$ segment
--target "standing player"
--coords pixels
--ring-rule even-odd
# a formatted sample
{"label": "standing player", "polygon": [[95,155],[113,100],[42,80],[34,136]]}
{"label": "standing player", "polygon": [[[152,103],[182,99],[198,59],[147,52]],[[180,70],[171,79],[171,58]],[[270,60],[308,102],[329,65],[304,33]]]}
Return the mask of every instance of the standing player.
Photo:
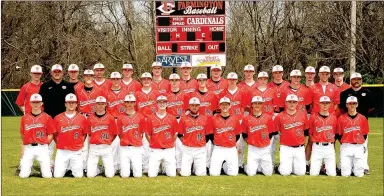
{"label": "standing player", "polygon": [[304,146],[305,142],[305,137],[303,136],[308,134],[308,121],[306,113],[297,110],[298,101],[298,97],[293,94],[286,96],[286,110],[277,115],[274,121],[276,128],[280,133],[280,158],[279,173],[284,176],[289,175],[292,173],[299,176],[304,175],[306,171],[305,150]]}
{"label": "standing player", "polygon": [[83,86],[83,83],[78,79],[79,73],[79,69],[78,65],[74,64],[70,64],[68,67],[69,83],[72,84],[74,89],[78,88]]}
{"label": "standing player", "polygon": [[258,83],[256,88],[251,92],[250,96],[252,97],[257,96],[261,96],[263,99],[263,103],[262,112],[265,113],[272,115],[274,114],[274,108],[277,104],[278,98],[277,100],[277,95],[276,91],[272,88],[268,88],[267,83],[268,85],[268,73],[266,72],[259,72],[258,77]]}
{"label": "standing player", "polygon": [[122,178],[126,178],[130,176],[130,169],[132,168],[134,178],[135,177],[142,177],[142,156],[143,134],[146,128],[146,123],[145,116],[135,111],[136,99],[133,94],[129,94],[124,99],[125,103],[126,111],[118,117],[118,126],[120,141],[120,175]]}
{"label": "standing player", "polygon": [[[368,115],[374,108],[373,102],[374,103],[374,99],[373,95],[369,89],[363,88],[362,87],[362,77],[360,73],[353,73],[351,76],[351,88],[348,89],[344,91],[340,94],[340,109],[345,112],[347,111],[346,102],[349,96],[355,96],[359,101],[359,105],[357,108],[357,112],[364,116],[364,117],[368,119]],[[364,143],[365,150],[364,153],[364,174],[368,175],[370,174],[369,170],[368,161],[368,138],[367,138]]]}
{"label": "standing player", "polygon": [[94,73],[95,77],[94,81],[93,81],[95,85],[101,89],[110,89],[110,88],[112,84],[110,80],[104,78],[105,69],[103,64],[99,63],[96,63],[93,68]]}
{"label": "standing player", "polygon": [[[30,113],[32,110],[30,103],[30,98],[32,94],[34,94],[38,93],[42,84],[41,80],[40,80],[42,76],[42,69],[40,65],[35,65],[31,67],[31,81],[25,84],[21,87],[20,91],[16,100],[16,103],[23,114]],[[22,145],[21,143],[21,148],[20,157],[22,157],[23,157],[24,147],[23,143]],[[20,164],[19,166],[16,171],[17,176],[20,173]],[[21,165],[21,158],[20,159],[20,163]]]}
{"label": "standing player", "polygon": [[257,81],[256,83],[254,79],[255,71],[254,66],[249,64],[244,67],[244,70],[245,80],[239,83],[238,86],[239,88],[244,90],[245,91],[249,94],[257,87]]}
{"label": "standing player", "polygon": [[106,112],[107,100],[102,96],[96,97],[96,112],[90,115],[87,119],[89,126],[87,134],[89,135],[89,155],[87,165],[87,177],[92,178],[98,174],[97,170],[97,166],[100,158],[102,159],[103,165],[105,169],[105,175],[107,178],[111,178],[115,175],[114,160],[114,155],[112,152],[112,147],[111,145],[117,134],[117,128],[116,124],[115,119],[112,115]]}
{"label": "standing player", "polygon": [[163,95],[164,94],[168,93],[170,90],[170,84],[168,80],[162,78],[161,73],[162,75],[162,66],[160,62],[154,62],[152,65],[152,71],[153,77],[152,88],[159,91],[159,93]]}
{"label": "standing player", "polygon": [[364,154],[366,150],[364,144],[367,138],[369,131],[369,127],[367,119],[361,114],[357,112],[358,102],[357,98],[353,96],[347,97],[346,103],[348,110],[348,112],[339,117],[337,125],[337,137],[340,141],[341,145],[340,146],[341,173],[342,176],[350,176],[353,168],[354,175],[358,177],[364,177],[364,171],[365,161]]}
{"label": "standing player", "polygon": [[[273,82],[272,80],[269,84],[268,82],[267,88],[269,88],[273,89],[276,93],[277,100],[278,99],[280,98],[281,90],[289,86],[289,84],[287,81],[283,80],[283,67],[280,65],[276,65],[274,66],[273,66],[272,70]],[[280,112],[278,107],[275,108],[275,112],[274,117]],[[275,137],[277,140],[279,139]]]}
{"label": "standing player", "polygon": [[83,76],[84,84],[82,87],[78,88],[75,89],[75,93],[77,97],[78,103],[78,111],[82,114],[87,117],[88,116],[96,111],[95,105],[97,97],[103,94],[101,89],[95,85],[94,80],[94,72],[91,70],[86,69],[88,70],[84,70]]}
{"label": "standing player", "polygon": [[124,101],[126,95],[129,94],[128,90],[124,89],[121,85],[121,76],[119,72],[112,72],[110,78],[112,85],[110,89],[108,89],[107,96],[108,105],[107,109],[108,113],[115,117],[116,118],[121,114],[125,112],[125,108]]}
{"label": "standing player", "polygon": [[[213,132],[207,136],[209,139],[213,140],[214,145],[211,159],[210,172],[209,170],[211,176],[219,176],[221,171],[222,166],[225,173],[231,176],[237,176],[239,168],[238,163],[238,156],[236,148],[236,142],[240,137],[242,129],[239,116],[230,115],[229,111],[231,106],[230,105],[231,101],[228,97],[222,97],[219,102],[221,111],[220,115],[215,115],[212,119]],[[224,160],[227,162],[223,165]]]}
{"label": "standing player", "polygon": [[133,72],[133,68],[131,64],[123,64],[122,72],[123,78],[121,81],[121,86],[122,86],[124,90],[125,88],[130,94],[134,94],[137,90],[138,92],[142,87],[140,83],[132,78]]}
{"label": "standing player", "polygon": [[41,110],[42,106],[42,97],[38,94],[33,94],[29,99],[30,104],[31,108],[31,112],[26,113],[21,119],[20,130],[21,137],[25,151],[20,162],[20,172],[19,176],[22,178],[29,178],[34,159],[38,161],[40,165],[42,176],[44,178],[51,178],[52,174],[50,171],[50,160],[48,148],[48,144],[50,143],[53,138],[53,135],[56,131],[52,118]]}
{"label": "standing player", "polygon": [[217,95],[221,93],[224,90],[228,88],[228,81],[223,78],[221,78],[222,71],[222,67],[219,65],[216,64],[211,67],[211,71],[212,77],[207,82],[207,86],[208,90],[212,91]]}
{"label": "standing player", "polygon": [[336,176],[335,152],[335,148],[334,146],[336,130],[337,120],[336,115],[330,114],[328,110],[330,106],[330,98],[326,96],[320,97],[320,112],[315,114],[311,115],[309,122],[309,140],[313,143],[311,159],[310,172],[310,176],[315,176],[319,175],[322,165],[323,160],[325,164],[326,174],[329,176]]}
{"label": "standing player", "polygon": [[[344,70],[341,68],[335,68],[333,72],[333,79],[334,77],[336,87],[338,88],[340,93],[344,91],[345,90],[349,89],[351,86],[344,82]],[[343,107],[345,110],[345,106],[344,106],[340,104],[338,108],[336,109],[335,113],[336,117],[339,117],[341,114],[340,107]]]}
{"label": "standing player", "polygon": [[65,103],[66,111],[56,116],[54,119],[55,126],[57,131],[54,138],[57,144],[57,149],[55,161],[54,176],[55,178],[59,178],[63,177],[68,167],[71,168],[72,173],[74,177],[79,178],[83,177],[83,154],[82,149],[84,145],[84,142],[86,135],[89,131],[89,126],[85,117],[77,112],[76,113],[77,101],[76,95],[72,94],[68,94],[65,98]]}
{"label": "standing player", "polygon": [[198,83],[197,80],[196,80],[191,77],[192,65],[188,62],[182,62],[180,66],[181,74],[182,72],[181,77],[180,88],[183,90],[185,94],[189,95],[189,96],[196,91],[198,87]]}
{"label": "standing player", "polygon": [[315,77],[316,71],[314,67],[310,66],[308,66],[307,68],[306,66],[305,73],[305,82],[304,86],[307,88],[309,88],[313,85],[315,84]]}
{"label": "standing player", "polygon": [[210,121],[210,117],[203,115],[199,114],[199,110],[200,102],[198,98],[194,97],[189,100],[189,110],[191,112],[187,115],[182,117],[180,123],[180,130],[179,134],[182,134],[183,149],[182,156],[181,166],[181,170],[180,174],[183,176],[191,176],[191,171],[192,163],[193,163],[196,176],[206,176],[206,141],[206,135],[213,132],[212,131],[211,123],[206,123]]}
{"label": "standing player", "polygon": [[252,113],[245,117],[242,121],[243,133],[243,137],[248,144],[248,149],[247,166],[245,167],[246,173],[250,176],[255,176],[259,167],[260,167],[263,174],[267,176],[272,175],[273,170],[273,166],[271,158],[270,145],[270,138],[278,133],[274,129],[274,123],[273,125],[272,115],[267,114],[262,112],[262,106],[264,101],[261,96],[256,96],[251,99]]}
{"label": "standing player", "polygon": [[158,108],[156,113],[148,117],[147,126],[146,136],[150,144],[150,148],[151,150],[149,160],[148,177],[156,177],[159,172],[159,167],[162,161],[163,161],[165,168],[165,172],[167,176],[172,177],[176,177],[176,172],[175,145],[175,141],[178,128],[178,124],[176,120],[175,116],[171,115],[166,112],[167,102],[167,97],[160,95],[162,96],[157,97],[157,106]]}

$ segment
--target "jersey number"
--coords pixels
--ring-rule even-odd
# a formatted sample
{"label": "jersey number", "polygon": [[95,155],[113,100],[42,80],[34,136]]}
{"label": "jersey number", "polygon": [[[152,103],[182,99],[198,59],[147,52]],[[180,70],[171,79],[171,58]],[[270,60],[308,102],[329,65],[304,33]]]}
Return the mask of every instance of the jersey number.
{"label": "jersey number", "polygon": [[107,133],[102,133],[101,135],[101,139],[104,140],[108,140],[109,138],[109,134]]}
{"label": "jersey number", "polygon": [[228,138],[230,139],[228,140],[232,140],[233,138],[232,134],[230,134]]}
{"label": "jersey number", "polygon": [[78,139],[79,133],[77,131],[74,135],[74,139]]}
{"label": "jersey number", "polygon": [[44,132],[40,131],[37,131],[36,134],[36,138],[43,138],[44,136]]}
{"label": "jersey number", "polygon": [[199,141],[203,140],[203,135],[201,134],[197,134],[197,140]]}
{"label": "jersey number", "polygon": [[166,132],[165,135],[165,139],[168,139],[166,140],[171,139],[171,135],[170,132]]}

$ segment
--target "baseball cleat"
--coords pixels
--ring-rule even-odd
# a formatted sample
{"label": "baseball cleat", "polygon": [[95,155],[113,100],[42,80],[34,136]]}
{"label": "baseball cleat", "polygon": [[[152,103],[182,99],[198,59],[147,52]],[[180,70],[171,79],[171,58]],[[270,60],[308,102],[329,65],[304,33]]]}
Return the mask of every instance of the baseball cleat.
{"label": "baseball cleat", "polygon": [[310,166],[308,165],[306,165],[306,174],[309,174],[310,172]]}
{"label": "baseball cleat", "polygon": [[65,177],[74,177],[71,170],[67,170],[64,176]]}
{"label": "baseball cleat", "polygon": [[365,175],[370,175],[370,171],[367,169],[365,169],[364,172]]}
{"label": "baseball cleat", "polygon": [[17,177],[20,173],[20,167],[18,167],[15,172],[15,174]]}

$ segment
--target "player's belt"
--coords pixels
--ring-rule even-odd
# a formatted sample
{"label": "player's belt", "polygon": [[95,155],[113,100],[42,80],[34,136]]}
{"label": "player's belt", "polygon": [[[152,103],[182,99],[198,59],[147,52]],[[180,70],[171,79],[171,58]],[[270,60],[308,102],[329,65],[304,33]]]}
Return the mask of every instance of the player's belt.
{"label": "player's belt", "polygon": [[[34,146],[38,146],[39,144],[40,143],[32,143],[29,145]],[[41,145],[42,144],[40,144],[40,145]]]}
{"label": "player's belt", "polygon": [[298,148],[304,146],[304,144],[296,146],[289,146],[293,148]]}
{"label": "player's belt", "polygon": [[314,144],[318,145],[327,146],[332,144],[335,142],[325,143],[317,142]]}

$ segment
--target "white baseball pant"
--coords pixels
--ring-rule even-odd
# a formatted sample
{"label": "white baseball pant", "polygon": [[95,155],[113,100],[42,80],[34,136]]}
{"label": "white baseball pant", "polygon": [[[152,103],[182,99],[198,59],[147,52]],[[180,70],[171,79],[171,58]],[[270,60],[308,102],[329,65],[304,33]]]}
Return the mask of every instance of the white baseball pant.
{"label": "white baseball pant", "polygon": [[147,141],[146,137],[144,132],[142,142],[143,143],[142,148],[142,161],[143,173],[147,173],[148,171],[149,165],[150,149],[148,139]]}
{"label": "white baseball pant", "polygon": [[364,145],[362,144],[351,144],[345,143],[340,145],[340,147],[341,175],[347,177],[351,175],[352,169],[355,176],[359,177],[363,177],[364,175]]}
{"label": "white baseball pant", "polygon": [[365,169],[369,170],[368,159],[368,137],[367,137],[364,143],[364,151],[365,149],[364,154],[364,158],[363,156],[364,160],[364,169]]}
{"label": "white baseball pant", "polygon": [[245,142],[241,134],[240,137],[238,141],[236,143],[236,147],[238,155],[238,165],[240,166],[244,166],[244,159],[245,153],[244,155],[245,149]]}
{"label": "white baseball pant", "polygon": [[[210,175],[213,176],[220,176],[222,166],[224,171],[227,175],[234,176],[238,175],[239,166],[238,165],[238,155],[236,147],[232,147],[230,148],[214,145],[211,160],[210,171]],[[223,164],[224,161],[226,161],[224,165]]]}
{"label": "white baseball pant", "polygon": [[120,149],[120,175],[122,178],[126,178],[130,176],[130,171],[132,165],[133,175],[135,177],[142,177],[142,151],[143,151],[142,147],[128,146],[121,146]]}
{"label": "white baseball pant", "polygon": [[50,160],[48,146],[47,144],[42,145],[38,144],[37,146],[33,146],[31,144],[27,145],[24,145],[24,152],[23,156],[21,160],[19,177],[22,178],[28,178],[31,173],[31,169],[35,158],[38,162],[39,162],[41,170],[42,176],[44,178],[51,178],[52,174],[50,168]]}
{"label": "white baseball pant", "polygon": [[103,144],[95,145],[97,144],[90,144],[89,149],[89,153],[87,165],[87,176],[88,178],[92,178],[99,174],[97,169],[99,160],[101,157],[103,164],[106,178],[111,178],[113,177],[115,173],[113,160],[112,147],[111,145]]}
{"label": "white baseball pant", "polygon": [[194,172],[196,176],[205,176],[206,174],[206,150],[205,146],[203,147],[195,147],[183,146],[182,158],[181,167],[181,173],[180,171],[181,176],[190,176],[192,172],[191,171],[192,163],[194,166]]}
{"label": "white baseball pant", "polygon": [[83,177],[83,155],[82,150],[74,151],[57,149],[54,168],[54,177],[56,178],[60,178],[64,176],[69,163],[72,173],[74,177],[79,178]]}
{"label": "white baseball pant", "polygon": [[273,168],[271,159],[270,150],[269,146],[260,148],[250,145],[248,145],[248,146],[247,167],[246,165],[245,170],[248,175],[248,176],[252,176],[256,175],[258,169],[260,168],[262,173],[267,176],[271,176],[273,171]]}
{"label": "white baseball pant", "polygon": [[183,144],[180,139],[180,138],[177,137],[176,141],[175,142],[175,148],[176,168],[179,169],[180,169],[182,164],[183,146]]}
{"label": "white baseball pant", "polygon": [[48,146],[50,161],[50,166],[52,166],[53,168],[54,164],[54,160],[53,156],[56,144],[54,140],[52,140],[50,144]]}
{"label": "white baseball pant", "polygon": [[213,144],[211,140],[209,140],[206,144],[205,149],[206,147],[206,166],[209,168],[210,167],[211,159],[213,148]]}
{"label": "white baseball pant", "polygon": [[[81,148],[82,155],[83,165],[83,169],[87,170],[88,157],[89,151],[89,137],[87,134],[85,141],[84,139],[84,144],[82,150]],[[70,167],[69,165],[69,169],[73,169]]]}
{"label": "white baseball pant", "polygon": [[290,175],[293,171],[293,174],[300,176],[305,175],[306,170],[306,166],[305,149],[304,145],[300,147],[293,147],[282,145],[280,145],[280,160],[279,171],[281,175],[285,176]]}
{"label": "white baseball pant", "polygon": [[322,162],[324,161],[326,170],[326,174],[329,176],[336,176],[336,158],[334,144],[328,143],[328,145],[324,147],[322,143],[316,144],[318,143],[314,142],[313,141],[311,158],[310,171],[310,175],[313,176],[318,176],[320,172],[322,166]]}
{"label": "white baseball pant", "polygon": [[157,176],[159,172],[159,168],[162,161],[165,167],[166,172],[165,170],[167,176],[171,177],[175,177],[176,175],[176,165],[175,152],[175,148],[173,147],[174,148],[162,149],[155,149],[151,148],[150,151],[149,162],[148,173],[148,177],[155,177]]}
{"label": "white baseball pant", "polygon": [[111,144],[112,153],[113,157],[114,169],[115,174],[119,169],[120,171],[120,155],[119,157],[120,149],[120,140],[119,136],[116,136],[116,137]]}

